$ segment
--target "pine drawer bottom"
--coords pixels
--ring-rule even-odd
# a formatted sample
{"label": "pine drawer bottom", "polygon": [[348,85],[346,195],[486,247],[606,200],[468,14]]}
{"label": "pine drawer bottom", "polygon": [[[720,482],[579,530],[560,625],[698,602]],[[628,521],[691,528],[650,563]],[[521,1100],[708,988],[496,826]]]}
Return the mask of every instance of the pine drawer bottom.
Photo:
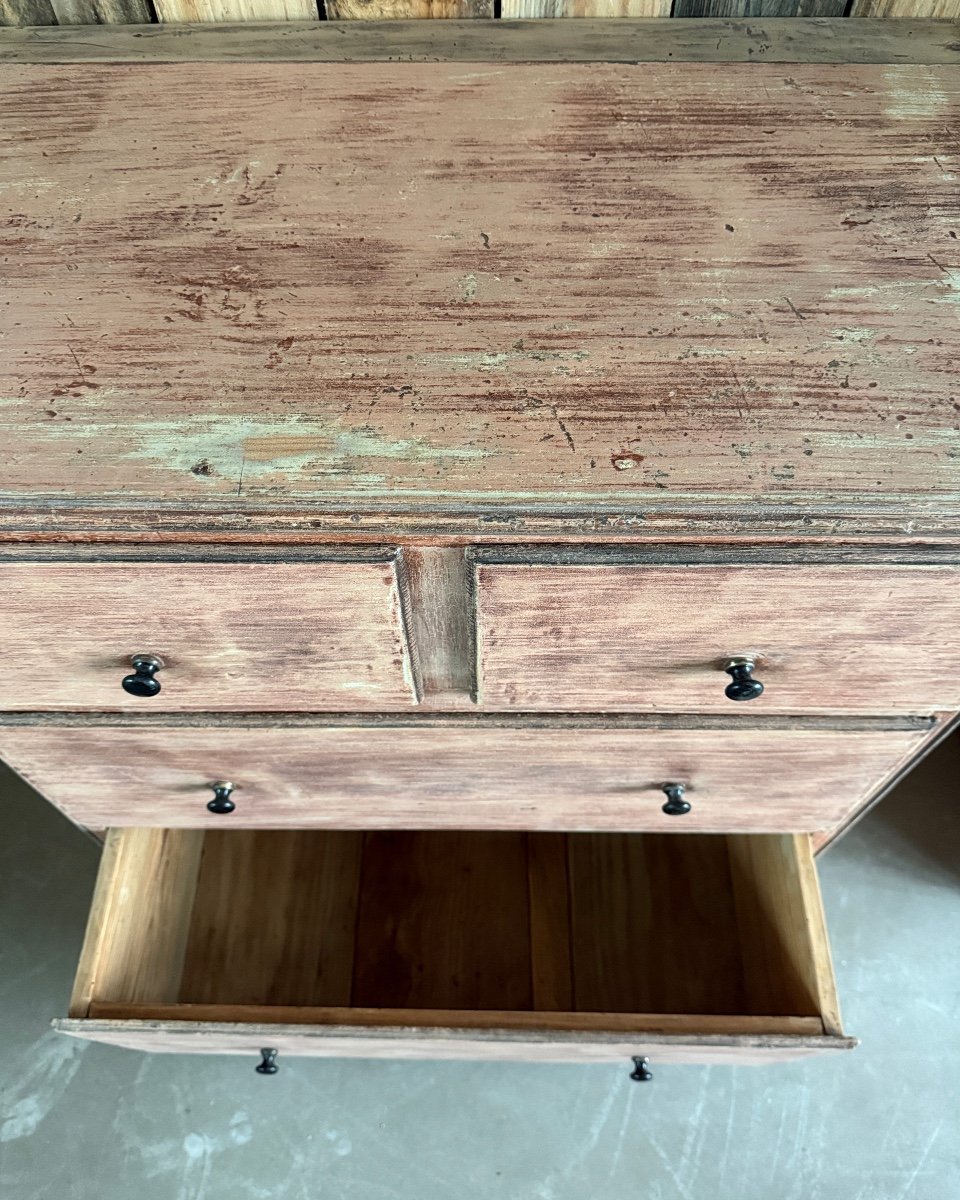
{"label": "pine drawer bottom", "polygon": [[606,833],[235,831],[133,828],[109,831],[69,1016],[54,1024],[65,1033],[146,1051],[256,1054],[261,1047],[302,1055],[591,1061],[645,1054],[658,1061],[759,1063],[854,1046],[842,1033],[810,838],[796,835],[610,834]]}

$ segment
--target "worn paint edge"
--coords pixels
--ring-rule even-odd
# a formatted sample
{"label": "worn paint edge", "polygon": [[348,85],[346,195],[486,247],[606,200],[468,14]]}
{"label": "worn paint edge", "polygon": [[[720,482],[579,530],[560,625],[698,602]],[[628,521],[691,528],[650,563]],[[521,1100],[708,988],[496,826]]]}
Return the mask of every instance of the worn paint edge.
{"label": "worn paint edge", "polygon": [[8,64],[57,65],[79,62],[154,63],[274,61],[325,62],[366,61],[405,64],[432,61],[522,63],[579,62],[694,62],[770,64],[809,62],[831,64],[953,64],[960,61],[960,22],[949,20],[858,18],[842,20],[827,18],[720,19],[714,18],[622,18],[615,20],[585,19],[398,21],[359,21],[246,23],[8,28],[0,33],[0,60]]}
{"label": "worn paint edge", "polygon": [[682,731],[748,731],[751,736],[789,732],[927,732],[937,729],[943,720],[952,718],[952,714],[910,715],[739,715],[687,713],[611,713],[545,712],[529,713],[405,711],[378,713],[306,712],[233,712],[211,711],[168,712],[48,711],[0,710],[0,727],[144,729],[153,732],[168,729],[291,729],[352,728],[429,729],[450,728],[522,730],[548,730],[610,732],[635,730]]}

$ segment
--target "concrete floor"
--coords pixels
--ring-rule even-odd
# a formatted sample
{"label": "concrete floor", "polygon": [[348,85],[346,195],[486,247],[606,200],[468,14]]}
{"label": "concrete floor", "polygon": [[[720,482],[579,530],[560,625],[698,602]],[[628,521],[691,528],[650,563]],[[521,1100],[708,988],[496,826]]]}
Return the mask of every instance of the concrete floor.
{"label": "concrete floor", "polygon": [[629,1082],[626,1065],[589,1067],[286,1060],[277,1077],[259,1078],[245,1058],[151,1056],[74,1041],[47,1031],[50,1018],[64,1013],[96,869],[97,847],[6,772],[0,778],[3,835],[0,850],[0,1194],[13,1200],[382,1200],[615,1200],[952,1200],[960,1194],[960,964],[960,739],[954,738],[820,861],[846,1027],[864,1042],[859,1050],[803,1064],[763,1068],[662,1067],[650,1085]]}

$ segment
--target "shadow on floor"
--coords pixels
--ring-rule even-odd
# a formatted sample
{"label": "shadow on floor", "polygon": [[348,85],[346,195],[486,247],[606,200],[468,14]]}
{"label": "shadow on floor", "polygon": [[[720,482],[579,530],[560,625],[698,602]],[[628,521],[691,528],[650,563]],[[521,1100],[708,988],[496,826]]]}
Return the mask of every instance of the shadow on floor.
{"label": "shadow on floor", "polygon": [[960,732],[955,732],[914,769],[898,786],[837,843],[836,851],[858,852],[863,844],[868,843],[873,854],[881,844],[889,856],[900,855],[904,872],[930,879],[932,870],[936,870],[947,882],[960,882]]}

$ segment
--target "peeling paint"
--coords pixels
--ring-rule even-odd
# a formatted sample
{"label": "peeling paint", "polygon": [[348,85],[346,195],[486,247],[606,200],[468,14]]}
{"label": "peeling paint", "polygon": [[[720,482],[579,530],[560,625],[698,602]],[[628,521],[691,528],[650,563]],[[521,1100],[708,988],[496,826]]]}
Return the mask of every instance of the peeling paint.
{"label": "peeling paint", "polygon": [[433,367],[444,370],[454,368],[485,371],[500,371],[520,363],[579,363],[589,358],[589,352],[582,350],[569,351],[525,350],[512,349],[508,351],[487,352],[431,353],[415,355],[414,361],[416,365]]}
{"label": "peeling paint", "polygon": [[476,274],[467,274],[458,281],[459,300],[468,302],[476,299],[478,290],[478,280]]}
{"label": "peeling paint", "polygon": [[55,181],[39,178],[23,178],[0,181],[0,193],[6,192],[43,193],[49,191],[57,186]]}
{"label": "peeling paint", "polygon": [[475,71],[455,74],[449,76],[450,81],[456,83],[468,83],[477,80],[494,78],[503,74],[505,72],[498,70]]}
{"label": "peeling paint", "polygon": [[589,248],[589,253],[595,257],[606,257],[620,253],[627,248],[626,244],[621,242],[598,242],[590,243]]}
{"label": "peeling paint", "polygon": [[253,168],[261,165],[261,160],[251,160],[247,163],[237,167],[222,178],[218,176],[209,177],[204,180],[205,185],[218,187],[224,184],[232,184],[242,182],[246,182],[249,171]]}
{"label": "peeling paint", "polygon": [[950,98],[942,89],[942,73],[936,70],[926,69],[919,66],[912,66],[905,71],[897,66],[890,66],[883,73],[886,86],[884,94],[886,98],[885,111],[887,116],[894,119],[929,119],[948,114],[951,104]]}
{"label": "peeling paint", "polygon": [[853,342],[860,344],[874,339],[877,335],[875,330],[864,328],[839,328],[831,331],[831,337],[838,340]]}
{"label": "peeling paint", "polygon": [[960,304],[960,270],[955,268],[941,267],[944,277],[938,283],[941,292],[939,300],[953,304]]}
{"label": "peeling paint", "polygon": [[[196,477],[196,464],[201,461],[207,465],[201,478],[220,476],[236,478],[242,466],[244,483],[252,483],[282,470],[286,474],[299,471],[325,475],[347,474],[359,483],[352,460],[369,458],[415,461],[472,460],[488,457],[494,451],[466,446],[435,446],[424,438],[388,439],[373,427],[345,428],[341,425],[294,416],[275,419],[212,418],[209,422],[145,421],[129,427],[131,446],[125,458],[159,461],[168,469],[188,471]],[[383,484],[383,475],[368,475],[365,480],[372,485]]]}

